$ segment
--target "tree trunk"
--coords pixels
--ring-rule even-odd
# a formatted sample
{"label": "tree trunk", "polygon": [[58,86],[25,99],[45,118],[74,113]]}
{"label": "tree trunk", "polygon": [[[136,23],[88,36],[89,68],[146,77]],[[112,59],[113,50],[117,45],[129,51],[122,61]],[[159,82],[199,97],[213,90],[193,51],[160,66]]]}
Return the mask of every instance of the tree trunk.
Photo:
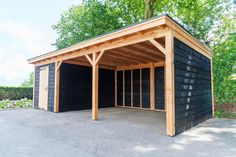
{"label": "tree trunk", "polygon": [[154,8],[153,7],[155,0],[145,0],[145,12],[144,19],[147,19],[152,17],[153,16]]}

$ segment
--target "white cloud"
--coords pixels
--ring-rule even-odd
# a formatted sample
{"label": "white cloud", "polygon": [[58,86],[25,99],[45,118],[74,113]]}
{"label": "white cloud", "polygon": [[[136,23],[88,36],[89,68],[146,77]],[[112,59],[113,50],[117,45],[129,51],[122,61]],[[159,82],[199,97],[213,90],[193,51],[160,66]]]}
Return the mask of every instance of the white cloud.
{"label": "white cloud", "polygon": [[54,42],[55,37],[43,33],[37,30],[32,28],[24,23],[19,22],[7,21],[6,22],[0,23],[0,32],[4,32],[4,33],[9,35],[17,39],[22,42],[23,45],[22,45],[26,51],[32,54],[37,55],[41,53],[45,53],[45,52],[53,50],[55,48],[50,44]]}
{"label": "white cloud", "polygon": [[23,80],[27,78],[28,74],[33,70],[33,66],[27,63],[27,59],[43,53],[45,53],[54,49],[50,44],[54,42],[55,37],[49,35],[31,27],[24,23],[18,22],[7,21],[0,24],[0,34],[4,34],[4,39],[0,39],[1,40],[5,42],[5,44],[7,40],[7,44],[3,45],[0,45],[0,85],[19,85]]}

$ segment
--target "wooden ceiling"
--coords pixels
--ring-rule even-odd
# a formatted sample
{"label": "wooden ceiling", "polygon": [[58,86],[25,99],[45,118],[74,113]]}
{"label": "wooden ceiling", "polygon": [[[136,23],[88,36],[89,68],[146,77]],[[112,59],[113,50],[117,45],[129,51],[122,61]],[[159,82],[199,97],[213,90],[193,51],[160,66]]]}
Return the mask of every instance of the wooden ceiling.
{"label": "wooden ceiling", "polygon": [[[142,42],[126,46],[108,50],[106,51],[99,62],[100,67],[106,67],[115,68],[123,66],[138,65],[140,64],[155,63],[164,61],[165,57],[163,53],[158,49],[150,42],[148,41],[144,41],[146,42]],[[65,61],[65,62],[69,63],[76,64],[91,66],[89,62],[85,56],[80,57]],[[155,40],[162,45],[164,48],[165,46],[165,38],[159,38]]]}

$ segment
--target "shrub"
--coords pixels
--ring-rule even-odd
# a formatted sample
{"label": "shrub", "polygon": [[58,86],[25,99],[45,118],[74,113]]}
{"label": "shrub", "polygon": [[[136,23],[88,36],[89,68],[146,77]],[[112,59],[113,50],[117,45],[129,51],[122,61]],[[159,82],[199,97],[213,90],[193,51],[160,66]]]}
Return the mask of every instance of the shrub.
{"label": "shrub", "polygon": [[33,88],[31,87],[0,87],[0,101],[3,100],[8,100],[6,99],[13,100],[18,100],[26,98],[28,99],[32,99],[33,97]]}
{"label": "shrub", "polygon": [[15,108],[28,108],[32,107],[32,100],[24,99],[20,99],[22,100],[10,101],[11,100],[6,100],[0,101],[0,109],[4,109]]}

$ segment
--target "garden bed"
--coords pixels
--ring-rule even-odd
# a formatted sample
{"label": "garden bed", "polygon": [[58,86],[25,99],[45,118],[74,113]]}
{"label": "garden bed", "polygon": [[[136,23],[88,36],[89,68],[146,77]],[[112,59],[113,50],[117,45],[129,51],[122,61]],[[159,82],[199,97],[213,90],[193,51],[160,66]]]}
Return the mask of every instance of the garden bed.
{"label": "garden bed", "polygon": [[21,108],[32,108],[32,100],[27,99],[25,98],[26,99],[14,100],[4,100],[0,101],[0,110],[12,109]]}
{"label": "garden bed", "polygon": [[215,116],[221,118],[236,119],[236,104],[234,103],[224,103],[216,105],[216,107]]}

